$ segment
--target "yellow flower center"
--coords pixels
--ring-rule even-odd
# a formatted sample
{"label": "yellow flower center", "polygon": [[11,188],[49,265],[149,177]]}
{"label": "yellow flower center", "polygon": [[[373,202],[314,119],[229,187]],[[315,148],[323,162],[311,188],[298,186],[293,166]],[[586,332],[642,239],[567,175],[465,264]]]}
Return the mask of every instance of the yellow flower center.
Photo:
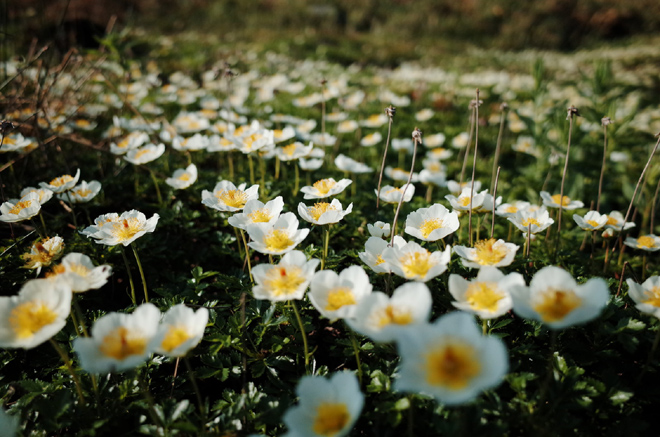
{"label": "yellow flower center", "polygon": [[91,270],[81,264],[74,264],[76,263],[69,265],[68,270],[69,271],[76,274],[80,276],[87,276],[90,271]]}
{"label": "yellow flower center", "polygon": [[351,417],[345,404],[341,403],[334,403],[324,402],[317,407],[316,416],[314,420],[313,431],[318,435],[332,437],[338,435],[346,426],[349,422]]}
{"label": "yellow flower center", "polygon": [[606,216],[608,217],[606,224],[606,225],[617,226],[619,225],[619,223],[616,218],[610,216]]}
{"label": "yellow flower center", "polygon": [[11,137],[4,137],[4,139],[2,142],[5,144],[11,145],[15,145],[17,141],[13,138]]}
{"label": "yellow flower center", "polygon": [[28,201],[20,201],[15,204],[13,208],[12,208],[7,212],[10,214],[18,214],[24,209],[30,206],[32,202]]}
{"label": "yellow flower center", "polygon": [[271,216],[270,212],[267,208],[263,208],[254,211],[248,214],[248,219],[253,223],[258,223],[269,222],[272,217]]}
{"label": "yellow flower center", "polygon": [[247,193],[241,190],[236,189],[232,190],[223,190],[216,194],[216,197],[227,206],[240,209],[243,208],[248,199]]}
{"label": "yellow flower center", "polygon": [[430,385],[437,386],[441,386],[453,390],[458,390],[463,389],[468,386],[471,380],[478,376],[481,370],[481,363],[478,361],[477,352],[474,347],[456,342],[449,342],[430,352],[426,356],[426,360],[425,365],[426,369],[427,381]]}
{"label": "yellow flower center", "polygon": [[344,306],[349,305],[355,305],[356,303],[354,295],[352,289],[348,287],[339,287],[329,291],[327,299],[327,306],[324,308],[328,311],[335,311]]}
{"label": "yellow flower center", "polygon": [[383,311],[378,314],[377,325],[380,328],[391,324],[402,325],[406,325],[410,324],[413,320],[412,316],[409,310],[405,308],[396,308],[391,305],[389,305],[383,309]]}
{"label": "yellow flower center", "polygon": [[141,222],[135,217],[130,217],[132,218],[125,219],[115,224],[112,233],[115,236],[121,241],[129,240],[142,230]]}
{"label": "yellow flower center", "polygon": [[651,290],[647,290],[643,293],[646,298],[646,299],[642,301],[642,303],[647,304],[649,304],[655,307],[660,307],[660,287],[655,286],[657,287],[653,287]]}
{"label": "yellow flower center", "polygon": [[380,114],[375,114],[370,116],[369,116],[367,120],[371,123],[376,123],[380,121]]}
{"label": "yellow flower center", "polygon": [[378,255],[376,260],[376,264],[374,265],[379,265],[385,262],[381,255]]}
{"label": "yellow flower center", "polygon": [[180,180],[184,182],[186,182],[190,180],[191,179],[191,175],[188,173],[183,172],[178,178]]}
{"label": "yellow flower center", "polygon": [[167,352],[170,352],[179,346],[186,341],[191,337],[185,327],[179,326],[170,326],[161,344],[161,348]]}
{"label": "yellow flower center", "polygon": [[281,148],[284,154],[290,157],[292,157],[296,150],[296,145],[297,144],[293,143]]}
{"label": "yellow flower center", "polygon": [[67,174],[60,177],[54,179],[50,181],[49,185],[56,186],[54,187],[59,187],[75,179],[71,176]]}
{"label": "yellow flower center", "polygon": [[243,140],[243,146],[244,144],[246,150],[251,150],[254,145],[255,141],[256,142],[263,137],[262,136],[261,134],[253,134]]}
{"label": "yellow flower center", "polygon": [[563,198],[560,194],[556,194],[550,197],[555,204],[559,205],[561,202],[562,206],[566,206],[570,204],[571,200],[568,196],[563,196]]}
{"label": "yellow flower center", "polygon": [[326,202],[320,202],[316,203],[310,208],[308,210],[312,218],[317,222],[323,214],[328,211],[336,210],[336,207]]}
{"label": "yellow flower center", "polygon": [[653,237],[647,236],[642,236],[637,239],[637,247],[640,248],[654,248],[656,245],[655,240]]}
{"label": "yellow flower center", "polygon": [[290,247],[296,243],[291,239],[286,231],[278,229],[274,229],[264,238],[264,242],[267,247],[267,250],[274,252],[282,252]]}
{"label": "yellow flower center", "polygon": [[475,259],[478,264],[483,265],[496,265],[506,257],[507,253],[506,245],[502,244],[495,246],[496,240],[491,238],[487,240],[481,240],[475,244]]}
{"label": "yellow flower center", "polygon": [[53,323],[57,318],[57,314],[42,302],[38,301],[34,302],[26,302],[16,306],[11,312],[8,319],[12,330],[18,339],[23,339],[31,337],[43,328]]}
{"label": "yellow flower center", "polygon": [[468,303],[473,310],[493,312],[497,310],[499,301],[503,299],[504,297],[503,293],[499,290],[496,283],[492,282],[471,282],[468,286],[465,296]]}
{"label": "yellow flower center", "polygon": [[88,127],[91,125],[89,121],[84,119],[80,119],[76,120],[75,124],[80,127]]}
{"label": "yellow flower center", "polygon": [[422,234],[423,238],[428,238],[431,233],[435,230],[443,227],[443,220],[436,218],[426,219],[419,228]]}
{"label": "yellow flower center", "polygon": [[425,249],[419,252],[411,252],[404,255],[400,260],[406,278],[408,279],[426,276],[428,272],[435,264],[431,262],[431,252]]}
{"label": "yellow flower center", "polygon": [[466,207],[471,204],[470,199],[471,201],[470,196],[463,196],[465,197],[460,197],[458,200],[459,205]]}
{"label": "yellow flower center", "polygon": [[518,210],[518,208],[514,206],[508,206],[505,210],[506,214],[507,213],[515,214]]}
{"label": "yellow flower center", "polygon": [[73,194],[82,198],[86,197],[92,193],[92,191],[91,190],[87,188],[87,189],[80,188],[78,189],[73,191]]}
{"label": "yellow flower center", "polygon": [[313,186],[317,191],[320,195],[327,195],[332,188],[337,184],[333,181],[329,179],[323,179],[314,183]]}
{"label": "yellow flower center", "polygon": [[597,228],[601,226],[597,221],[593,220],[587,220],[586,223],[595,228]]}
{"label": "yellow flower center", "polygon": [[530,227],[528,226],[534,225],[540,227],[541,227],[541,225],[537,219],[533,218],[529,217],[531,218],[527,218],[522,221],[521,225],[525,227]]}
{"label": "yellow flower center", "polygon": [[136,152],[133,159],[136,160],[137,160],[146,155],[150,153],[150,149],[146,149],[146,148]]}
{"label": "yellow flower center", "polygon": [[296,292],[306,281],[301,268],[296,266],[278,266],[270,269],[266,274],[264,285],[273,296],[286,296]]}
{"label": "yellow flower center", "polygon": [[564,290],[549,288],[543,292],[540,302],[534,306],[535,311],[540,315],[542,320],[546,322],[552,322],[559,321],[565,318],[568,314],[581,305],[582,300],[577,296],[573,290]]}
{"label": "yellow flower center", "polygon": [[136,335],[130,332],[126,327],[120,326],[112,331],[104,337],[99,348],[100,352],[104,355],[119,360],[124,360],[129,357],[135,355],[142,355],[145,351],[147,344],[147,339]]}

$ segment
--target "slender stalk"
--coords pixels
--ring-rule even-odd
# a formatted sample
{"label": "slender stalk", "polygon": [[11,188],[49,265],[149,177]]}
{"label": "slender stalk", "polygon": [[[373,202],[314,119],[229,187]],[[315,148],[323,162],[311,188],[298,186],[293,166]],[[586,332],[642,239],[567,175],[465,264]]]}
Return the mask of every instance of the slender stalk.
{"label": "slender stalk", "polygon": [[49,341],[53,347],[60,356],[68,370],[71,375],[75,385],[79,400],[81,404],[85,404],[85,398],[82,390],[82,386],[77,374],[73,368],[69,357],[65,350],[54,340],[51,338]]}
{"label": "slender stalk", "polygon": [[599,212],[601,196],[602,192],[602,186],[604,178],[604,174],[606,166],[607,137],[607,126],[612,122],[608,117],[604,117],[601,121],[603,126],[604,141],[603,150],[603,157],[601,171],[599,181],[597,202],[596,207],[596,211]]}
{"label": "slender stalk", "polygon": [[654,231],[654,224],[655,218],[656,204],[658,196],[660,189],[660,179],[659,179],[656,187],[651,208],[650,220],[649,233],[651,234],[655,234]]}
{"label": "slender stalk", "polygon": [[357,373],[360,385],[362,385],[362,378],[363,374],[362,370],[360,357],[359,353],[360,351],[359,346],[354,332],[349,328],[351,342],[353,347],[354,354],[355,356],[357,369]]}
{"label": "slender stalk", "polygon": [[570,151],[573,122],[573,120],[575,115],[579,115],[576,107],[570,106],[568,110],[569,130],[567,147],[565,160],[560,189],[560,198],[557,223],[558,222],[554,259],[556,260],[559,249],[561,225],[564,199],[564,190],[565,182],[568,166]]}
{"label": "slender stalk", "polygon": [[[478,146],[478,122],[475,125],[475,147],[473,161],[472,175],[471,180],[470,203],[469,215],[468,219],[469,227],[468,231],[469,235],[469,244],[470,248],[473,244],[472,233],[472,221],[473,207],[474,185],[476,166]],[[479,89],[477,87],[476,94],[475,117],[478,121],[479,93]],[[493,203],[495,203],[495,199],[493,197]],[[467,157],[467,151],[466,154]]]}
{"label": "slender stalk", "polygon": [[528,226],[527,238],[526,257],[527,258],[529,259],[530,254],[531,240],[531,223],[529,223]]}
{"label": "slender stalk", "polygon": [[251,268],[251,263],[249,249],[245,236],[245,232],[241,229],[240,232],[241,236],[245,249],[245,253],[246,253],[245,257],[248,267],[249,275],[251,283],[254,285],[254,281]]}
{"label": "slender stalk", "polygon": [[146,167],[149,172],[151,178],[156,192],[158,203],[161,206],[163,206],[163,201],[157,178],[156,177],[154,173],[150,168]]}
{"label": "slender stalk", "polygon": [[36,230],[42,240],[46,238],[46,237],[39,228],[34,219],[35,218],[31,218],[30,221],[31,221],[33,225],[35,230]]}
{"label": "slender stalk", "polygon": [[120,245],[121,252],[129,279],[129,283],[131,288],[131,297],[133,305],[137,305],[136,299],[134,282],[132,277],[131,270],[123,245]]}
{"label": "slender stalk", "polygon": [[134,245],[130,244],[133,251],[138,267],[140,273],[141,279],[143,286],[145,301],[147,303],[149,302],[147,286],[145,278],[144,273],[140,260],[138,253]]}
{"label": "slender stalk", "polygon": [[379,209],[379,197],[383,174],[390,140],[392,123],[393,123],[393,118],[396,112],[396,108],[390,105],[385,111],[389,118],[387,138],[382,160],[377,189],[377,201],[376,208]]}
{"label": "slender stalk", "polygon": [[180,357],[177,357],[175,362],[175,366],[174,370],[173,377],[170,394],[170,398],[174,397],[173,396],[173,393],[178,372],[179,363],[180,361]]}
{"label": "slender stalk", "polygon": [[279,179],[280,169],[281,161],[277,155],[276,157],[275,166],[274,179],[277,180]]}
{"label": "slender stalk", "polygon": [[403,188],[401,193],[401,197],[398,203],[395,213],[392,226],[392,232],[391,236],[390,245],[391,247],[393,244],[393,239],[396,233],[397,220],[400,210],[404,198],[408,188],[410,185],[414,169],[416,153],[417,153],[417,147],[422,141],[422,133],[416,126],[412,133],[413,143],[414,147],[413,152],[411,168],[409,173],[408,180],[406,184]]}
{"label": "slender stalk", "polygon": [[495,219],[496,213],[495,215],[497,189],[499,180],[500,169],[501,169],[498,165],[495,178],[493,186],[493,200],[492,219],[490,235],[491,240],[492,239],[494,234]]}
{"label": "slender stalk", "polygon": [[89,335],[85,325],[85,320],[84,315],[78,302],[77,294],[75,293],[74,293],[72,301],[75,313],[77,314],[77,321],[80,327],[84,337],[89,337]]}
{"label": "slender stalk", "polygon": [[330,228],[331,225],[327,225],[325,229],[324,235],[323,250],[321,264],[321,270],[323,270],[325,266],[326,258],[327,258],[329,242]]}
{"label": "slender stalk", "polygon": [[[496,180],[496,169],[499,174],[499,167],[498,165],[501,148],[501,143],[506,116],[506,111],[508,108],[508,104],[504,102],[500,106],[501,113],[499,130],[497,140],[491,179],[491,187],[495,186]],[[492,195],[495,196],[495,194]]]}
{"label": "slender stalk", "polygon": [[231,152],[227,152],[227,156],[229,171],[229,179],[233,181],[234,175],[233,155]]}
{"label": "slender stalk", "polygon": [[254,164],[252,158],[251,153],[249,153],[247,154],[248,158],[248,162],[249,166],[250,176],[251,185],[254,185],[255,183],[254,168]]}
{"label": "slender stalk", "polygon": [[474,114],[475,112],[475,108],[471,106],[470,124],[470,128],[467,145],[465,149],[465,153],[459,182],[462,185],[464,179],[464,175],[467,164],[468,157],[471,146],[472,136],[474,128],[475,122],[475,118]]}
{"label": "slender stalk", "polygon": [[482,319],[482,333],[485,337],[487,335],[488,331],[488,324],[487,319]]}
{"label": "slender stalk", "polygon": [[305,329],[297,307],[294,300],[290,300],[291,305],[292,307],[300,329],[304,347],[304,351],[305,367],[308,374],[309,372],[308,368],[309,364],[309,357],[308,346]]}
{"label": "slender stalk", "polygon": [[193,369],[187,356],[183,356],[183,360],[188,372],[191,384],[192,385],[196,395],[199,410],[201,415],[206,416],[206,409],[197,383],[195,378]]}
{"label": "slender stalk", "polygon": [[[39,215],[40,219],[43,229],[45,235],[48,236],[48,233],[44,218],[42,213],[41,212],[37,215]],[[1,184],[1,180],[0,182]]]}
{"label": "slender stalk", "polygon": [[294,164],[295,170],[295,179],[293,192],[293,196],[297,195],[299,188],[300,179],[299,172],[299,166],[297,160]]}
{"label": "slender stalk", "polygon": [[433,184],[429,184],[428,183],[425,197],[425,201],[428,203],[431,203],[432,197],[433,188]]}
{"label": "slender stalk", "polygon": [[135,378],[137,382],[141,392],[142,392],[147,403],[149,407],[148,410],[152,420],[156,426],[160,427],[164,430],[166,434],[165,426],[157,412],[154,399],[148,387],[136,371],[135,374]]}

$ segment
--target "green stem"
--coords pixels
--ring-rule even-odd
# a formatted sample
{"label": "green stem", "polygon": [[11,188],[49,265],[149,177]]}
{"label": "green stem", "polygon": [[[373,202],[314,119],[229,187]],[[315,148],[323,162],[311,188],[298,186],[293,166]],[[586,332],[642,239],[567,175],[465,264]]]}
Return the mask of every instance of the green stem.
{"label": "green stem", "polygon": [[85,337],[89,337],[89,335],[85,325],[85,319],[80,306],[78,302],[78,298],[76,293],[74,293],[72,301],[75,313],[77,314],[78,322],[83,334]]}
{"label": "green stem", "polygon": [[321,263],[321,270],[323,270],[324,269],[327,256],[329,243],[330,225],[328,225],[325,229],[324,241],[322,258]]}
{"label": "green stem", "polygon": [[131,297],[133,305],[136,306],[137,304],[136,299],[134,282],[132,277],[131,270],[123,245],[120,245],[120,247],[122,255],[125,265],[128,276],[131,289]]}
{"label": "green stem", "polygon": [[74,226],[76,229],[78,228],[76,215],[75,213],[75,209],[73,201],[71,200],[70,191],[67,191],[67,197],[69,201],[69,203],[68,201],[70,207],[73,220]]}
{"label": "green stem", "polygon": [[308,345],[307,341],[306,334],[302,320],[297,307],[294,300],[290,300],[291,305],[294,311],[295,316],[299,325],[303,342],[304,351],[305,367],[308,374],[310,369],[308,369],[309,363],[309,358]]}
{"label": "green stem", "polygon": [[44,234],[45,235],[47,236],[48,234],[47,228],[45,222],[43,215],[44,214],[39,213],[40,220],[43,228]]}
{"label": "green stem", "polygon": [[199,410],[201,415],[206,416],[206,409],[204,405],[200,391],[194,375],[193,369],[187,356],[184,356],[183,359],[189,374],[190,380],[196,395]]}
{"label": "green stem", "polygon": [[60,356],[72,377],[75,384],[77,393],[81,404],[85,404],[85,399],[82,391],[82,387],[79,379],[77,374],[73,368],[70,360],[66,352],[62,349],[60,345],[51,338],[49,341],[54,348]]}
{"label": "green stem", "polygon": [[299,183],[300,179],[299,174],[299,167],[298,162],[296,162],[294,163],[295,171],[295,180],[293,194],[294,196],[297,195],[297,194],[299,190]]}
{"label": "green stem", "polygon": [[245,236],[245,232],[241,229],[240,232],[245,249],[246,254],[245,258],[247,262],[250,279],[250,280],[253,286],[254,285],[254,281],[251,268],[251,263],[249,249]]}
{"label": "green stem", "polygon": [[131,245],[138,267],[140,273],[141,279],[143,286],[145,301],[147,303],[149,302],[147,286],[145,278],[144,273],[140,260],[138,253],[134,245]]}
{"label": "green stem", "polygon": [[488,331],[488,324],[487,319],[482,319],[482,333],[485,337],[487,335]]}
{"label": "green stem", "polygon": [[360,357],[359,352],[359,347],[355,334],[352,330],[348,330],[350,331],[350,336],[356,360],[357,370],[358,377],[360,385],[362,385],[362,374],[363,376]]}
{"label": "green stem", "polygon": [[154,173],[151,169],[147,167],[147,171],[148,170],[152,180],[157,196],[159,206],[163,206],[163,201],[158,182],[156,177]]}

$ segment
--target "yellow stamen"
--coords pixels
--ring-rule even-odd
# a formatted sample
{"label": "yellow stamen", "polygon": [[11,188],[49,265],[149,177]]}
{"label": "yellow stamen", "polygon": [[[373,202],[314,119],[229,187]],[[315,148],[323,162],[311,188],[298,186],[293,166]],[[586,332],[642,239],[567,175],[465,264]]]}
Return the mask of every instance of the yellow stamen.
{"label": "yellow stamen", "polygon": [[243,208],[248,199],[247,193],[241,190],[236,189],[232,190],[223,190],[215,194],[217,198],[227,206],[240,209]]}
{"label": "yellow stamen", "polygon": [[7,212],[10,214],[18,214],[24,209],[30,206],[32,202],[30,201],[20,201],[15,204],[13,208],[12,208]]}
{"label": "yellow stamen", "polygon": [[317,407],[316,414],[314,421],[313,430],[315,434],[330,437],[338,435],[346,426],[349,422],[351,417],[345,404],[341,403],[334,403],[324,402]]}
{"label": "yellow stamen", "polygon": [[170,326],[161,344],[161,348],[166,351],[170,352],[179,346],[186,341],[191,337],[185,327],[179,326]]}
{"label": "yellow stamen", "polygon": [[435,230],[443,227],[443,220],[436,218],[432,218],[430,219],[426,219],[419,228],[422,234],[423,238],[428,238],[431,233]]}
{"label": "yellow stamen", "polygon": [[606,224],[606,225],[617,226],[619,225],[619,223],[617,219],[613,217],[609,216],[607,216],[608,218]]}
{"label": "yellow stamen", "polygon": [[563,199],[560,194],[556,194],[552,196],[551,195],[552,202],[558,205],[559,205],[561,201],[562,205],[562,206],[566,206],[570,204],[571,200],[568,196],[563,196]]}
{"label": "yellow stamen", "polygon": [[328,211],[336,210],[336,207],[326,202],[320,202],[315,204],[310,208],[308,210],[312,218],[317,222],[323,214]]}
{"label": "yellow stamen", "polygon": [[354,295],[352,289],[348,287],[339,287],[329,291],[328,293],[326,311],[335,311],[344,306],[349,305],[355,305],[356,303]]}
{"label": "yellow stamen", "polygon": [[495,312],[498,308],[499,301],[503,299],[504,295],[498,288],[496,283],[490,282],[471,282],[468,286],[465,296],[467,302],[473,310]]}
{"label": "yellow stamen", "polygon": [[296,266],[278,266],[270,269],[266,274],[266,279],[264,280],[264,284],[268,291],[274,296],[286,296],[296,292],[306,281],[301,268]]}
{"label": "yellow stamen", "polygon": [[499,244],[495,247],[496,239],[489,239],[487,240],[481,240],[475,244],[475,259],[478,264],[483,265],[495,265],[502,261],[507,256],[507,250],[505,244]]}
{"label": "yellow stamen", "polygon": [[57,314],[42,302],[38,301],[21,303],[13,308],[8,318],[11,328],[19,339],[23,339],[31,337],[43,328],[53,323],[57,318]]}
{"label": "yellow stamen", "polygon": [[295,143],[293,143],[286,146],[282,147],[282,152],[286,155],[290,157],[292,157],[296,150],[296,146],[297,147]]}
{"label": "yellow stamen", "polygon": [[67,174],[57,178],[53,179],[49,184],[56,187],[59,187],[70,181],[74,180],[75,179],[71,176]]}
{"label": "yellow stamen", "polygon": [[180,180],[184,182],[186,182],[190,180],[191,179],[191,175],[188,173],[184,172],[177,178]]}
{"label": "yellow stamen", "polygon": [[637,239],[637,247],[640,248],[654,248],[656,245],[656,241],[653,237],[647,235],[643,236],[642,236]]}
{"label": "yellow stamen", "polygon": [[264,238],[264,242],[267,248],[267,250],[278,253],[282,252],[286,250],[296,243],[291,239],[286,231],[279,229],[274,229]]}
{"label": "yellow stamen", "polygon": [[573,290],[564,290],[549,288],[542,293],[541,301],[533,306],[535,310],[539,314],[544,322],[553,322],[562,320],[571,312],[581,304],[582,300],[577,296]]}
{"label": "yellow stamen", "polygon": [[100,352],[104,355],[119,360],[124,360],[129,357],[135,355],[142,355],[145,351],[147,344],[147,339],[139,336],[129,331],[126,327],[120,326],[105,336],[99,348]]}
{"label": "yellow stamen", "polygon": [[655,307],[660,307],[660,287],[655,286],[650,290],[648,290],[644,291],[644,295],[646,299],[642,301],[642,303],[651,305]]}
{"label": "yellow stamen", "polygon": [[86,197],[92,193],[93,192],[89,189],[86,189],[80,188],[78,189],[73,191],[73,194],[82,198]]}
{"label": "yellow stamen", "polygon": [[428,271],[436,265],[431,260],[431,252],[425,249],[419,252],[411,252],[404,254],[400,260],[402,265],[404,274],[407,279],[416,278],[422,278],[427,275]]}
{"label": "yellow stamen", "polygon": [[451,390],[459,390],[464,388],[469,385],[470,381],[479,375],[481,371],[481,365],[477,358],[477,351],[471,346],[456,341],[444,344],[426,355],[426,361],[425,365],[427,373],[427,382],[431,385],[438,386],[442,386]]}
{"label": "yellow stamen", "polygon": [[514,206],[508,206],[505,210],[506,214],[507,213],[515,214],[518,210],[518,208]]}
{"label": "yellow stamen", "polygon": [[413,320],[412,316],[410,312],[407,308],[397,308],[391,305],[389,305],[383,309],[383,311],[378,313],[377,326],[380,328],[391,324],[402,325],[406,325],[410,324]]}
{"label": "yellow stamen", "polygon": [[327,195],[332,188],[336,185],[336,182],[332,180],[328,179],[323,179],[314,183],[313,186],[317,191],[320,195]]}
{"label": "yellow stamen", "polygon": [[463,196],[465,197],[460,197],[458,200],[459,205],[466,207],[471,204],[471,200],[469,196]]}
{"label": "yellow stamen", "polygon": [[525,227],[529,227],[530,225],[534,225],[538,227],[541,227],[541,225],[537,219],[533,218],[529,217],[531,218],[527,218],[522,221],[521,225]]}
{"label": "yellow stamen", "polygon": [[259,209],[252,212],[247,215],[249,220],[253,223],[258,223],[269,222],[272,217],[271,216],[270,211],[266,208],[261,208],[263,209]]}
{"label": "yellow stamen", "polygon": [[595,228],[599,228],[601,225],[597,221],[593,220],[587,220],[586,223]]}

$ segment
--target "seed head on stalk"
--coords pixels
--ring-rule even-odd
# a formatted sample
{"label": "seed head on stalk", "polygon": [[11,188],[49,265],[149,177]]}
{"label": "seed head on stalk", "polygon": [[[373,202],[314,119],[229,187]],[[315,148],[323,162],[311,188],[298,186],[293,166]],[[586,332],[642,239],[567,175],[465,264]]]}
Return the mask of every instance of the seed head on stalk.
{"label": "seed head on stalk", "polygon": [[421,145],[422,141],[422,132],[416,126],[412,133],[413,145],[414,145],[411,168],[409,173],[408,180],[402,191],[401,197],[397,206],[392,226],[392,231],[390,243],[390,247],[393,243],[393,241],[396,231],[396,225],[398,216],[402,202],[403,202],[404,196],[411,182],[412,177],[414,169],[415,159],[418,145]]}
{"label": "seed head on stalk", "polygon": [[385,165],[386,158],[389,144],[390,140],[391,128],[394,117],[396,113],[396,108],[391,105],[385,108],[385,112],[389,119],[388,126],[388,132],[384,151],[381,166],[378,184],[377,191],[377,204],[376,206],[378,210],[379,204],[379,195],[382,181],[382,177]]}

